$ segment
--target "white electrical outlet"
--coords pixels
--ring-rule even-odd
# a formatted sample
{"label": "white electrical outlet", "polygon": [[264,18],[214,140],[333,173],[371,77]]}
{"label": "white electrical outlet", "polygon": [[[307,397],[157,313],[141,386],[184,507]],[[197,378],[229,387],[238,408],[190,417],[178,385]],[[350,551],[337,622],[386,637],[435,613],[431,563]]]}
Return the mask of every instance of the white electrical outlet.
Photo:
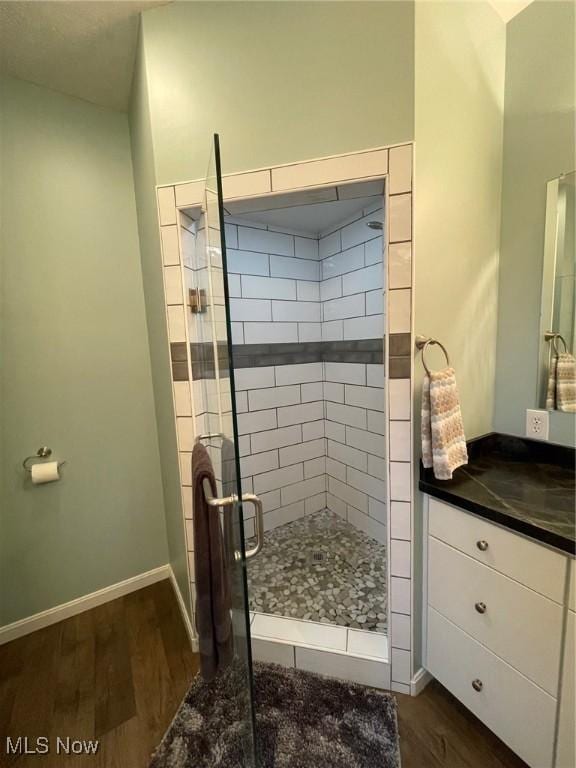
{"label": "white electrical outlet", "polygon": [[545,440],[549,440],[549,415],[547,410],[526,409],[526,437],[534,439]]}

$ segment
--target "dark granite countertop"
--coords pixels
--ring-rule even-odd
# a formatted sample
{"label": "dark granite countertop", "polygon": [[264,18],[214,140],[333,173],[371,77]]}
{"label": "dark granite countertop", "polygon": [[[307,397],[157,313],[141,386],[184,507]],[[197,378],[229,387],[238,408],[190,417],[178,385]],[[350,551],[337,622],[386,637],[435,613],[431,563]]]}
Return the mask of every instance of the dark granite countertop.
{"label": "dark granite countertop", "polygon": [[419,489],[428,494],[568,553],[574,556],[576,552],[575,527],[575,449],[544,442],[493,433],[468,442],[469,464],[454,471],[453,480],[446,481],[434,479],[433,470],[420,467]]}

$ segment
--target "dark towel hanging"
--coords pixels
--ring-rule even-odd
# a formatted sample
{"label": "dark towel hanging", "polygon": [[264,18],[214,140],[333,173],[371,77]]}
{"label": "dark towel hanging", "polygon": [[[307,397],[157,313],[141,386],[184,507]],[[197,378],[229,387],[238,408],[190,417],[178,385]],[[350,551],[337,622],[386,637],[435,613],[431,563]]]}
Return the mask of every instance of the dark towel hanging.
{"label": "dark towel hanging", "polygon": [[194,505],[194,550],[196,593],[196,626],[199,638],[200,668],[203,678],[210,681],[219,670],[229,664],[233,656],[233,633],[232,629],[230,587],[225,558],[219,508],[208,506],[202,484],[206,478],[210,485],[213,497],[217,495],[217,490],[213,466],[206,448],[200,443],[195,444],[192,455],[192,474]]}

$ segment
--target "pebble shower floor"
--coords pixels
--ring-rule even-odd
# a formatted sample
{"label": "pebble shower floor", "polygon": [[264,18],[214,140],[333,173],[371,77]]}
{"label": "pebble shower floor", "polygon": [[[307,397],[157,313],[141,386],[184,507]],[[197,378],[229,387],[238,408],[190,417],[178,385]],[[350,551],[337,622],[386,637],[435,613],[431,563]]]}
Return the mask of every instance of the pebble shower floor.
{"label": "pebble shower floor", "polygon": [[250,605],[252,611],[373,631],[382,633],[387,631],[386,548],[329,510],[323,510],[274,529],[266,533],[262,551],[248,566]]}

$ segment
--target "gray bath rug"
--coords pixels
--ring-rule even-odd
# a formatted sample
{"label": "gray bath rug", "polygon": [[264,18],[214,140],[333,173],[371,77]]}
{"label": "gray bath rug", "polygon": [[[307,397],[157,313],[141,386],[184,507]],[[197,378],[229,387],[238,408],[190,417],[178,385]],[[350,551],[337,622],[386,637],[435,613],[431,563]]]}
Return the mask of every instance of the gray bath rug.
{"label": "gray bath rug", "polygon": [[[395,699],[391,695],[357,685],[271,664],[254,664],[254,677],[259,759],[257,768],[400,768],[399,742]],[[242,681],[242,675],[237,671],[228,671],[208,684],[198,677],[193,683],[162,742],[153,756],[150,768],[247,768],[242,753],[242,723],[238,716],[238,707],[234,692]]]}

